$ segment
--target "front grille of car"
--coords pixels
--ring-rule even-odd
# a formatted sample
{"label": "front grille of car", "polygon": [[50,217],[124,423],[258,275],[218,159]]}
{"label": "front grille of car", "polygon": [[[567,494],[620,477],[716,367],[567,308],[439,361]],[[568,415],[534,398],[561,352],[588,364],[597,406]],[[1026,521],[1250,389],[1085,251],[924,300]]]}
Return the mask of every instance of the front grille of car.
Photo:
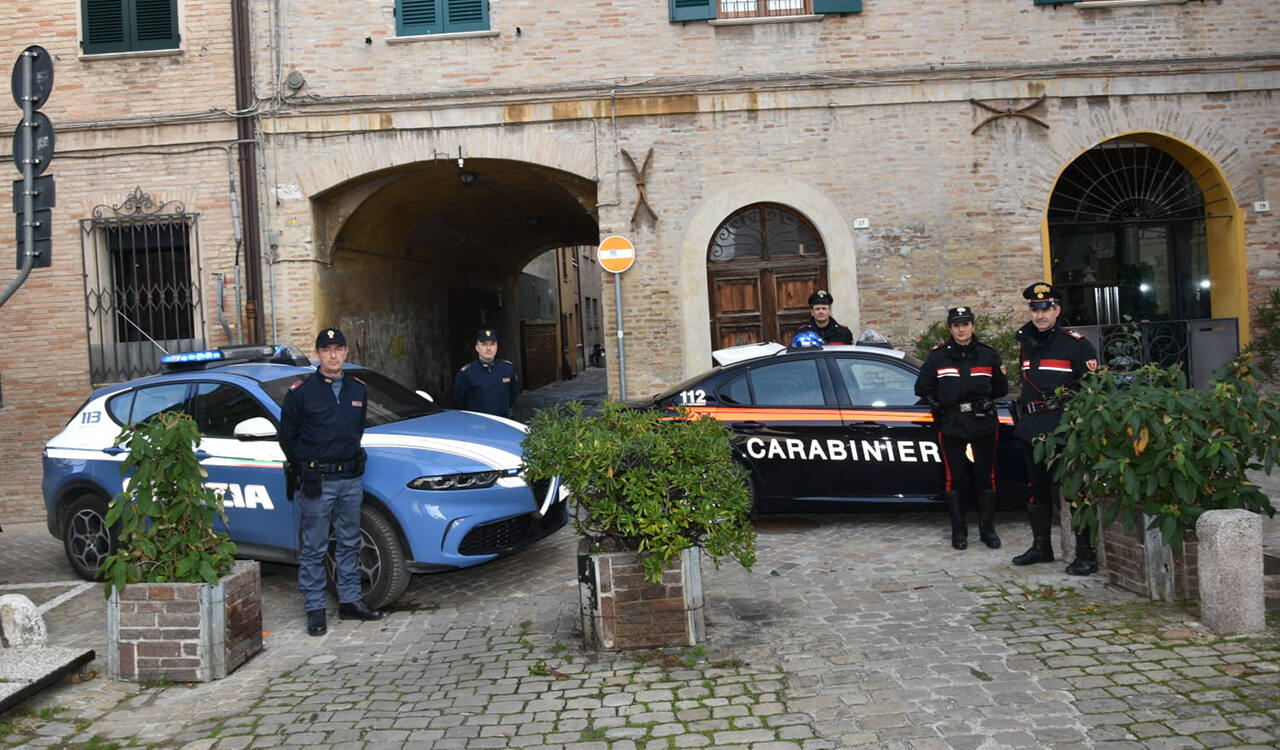
{"label": "front grille of car", "polygon": [[472,529],[462,540],[459,545],[459,555],[486,555],[501,554],[519,548],[548,535],[563,526],[568,519],[564,503],[557,503],[549,509],[545,517],[539,518],[533,514],[514,517],[479,525]]}

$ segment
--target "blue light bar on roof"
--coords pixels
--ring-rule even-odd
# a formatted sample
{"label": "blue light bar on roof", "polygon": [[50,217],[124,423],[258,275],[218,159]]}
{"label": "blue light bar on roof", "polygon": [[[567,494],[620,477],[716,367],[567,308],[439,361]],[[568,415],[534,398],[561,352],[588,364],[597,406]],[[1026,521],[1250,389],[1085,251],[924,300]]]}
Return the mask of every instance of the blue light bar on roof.
{"label": "blue light bar on roof", "polygon": [[204,362],[222,360],[224,357],[223,351],[216,350],[208,350],[178,353],[163,355],[160,361],[162,365]]}

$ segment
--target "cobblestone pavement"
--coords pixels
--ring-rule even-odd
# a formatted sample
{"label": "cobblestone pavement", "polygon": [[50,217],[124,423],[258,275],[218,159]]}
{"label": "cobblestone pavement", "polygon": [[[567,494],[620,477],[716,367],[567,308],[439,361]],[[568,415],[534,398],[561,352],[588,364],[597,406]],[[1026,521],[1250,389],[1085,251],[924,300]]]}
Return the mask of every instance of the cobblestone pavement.
{"label": "cobblestone pavement", "polygon": [[[1007,561],[1031,541],[1021,514],[1000,514],[1002,550],[949,548],[945,514],[868,513],[771,517],[759,521],[758,562],[752,572],[704,563],[708,643],[702,647],[616,653],[583,651],[577,620],[575,540],[568,528],[520,553],[477,568],[416,578],[386,620],[369,624],[331,620],[327,636],[308,638],[292,567],[263,564],[265,651],[224,680],[202,685],[137,685],[106,680],[104,605],[97,585],[46,610],[51,645],[97,648],[97,678],[53,686],[0,719],[0,746],[230,748],[290,746],[469,748],[1091,748],[1276,747],[1280,742],[1280,624],[1272,615],[1266,634],[1219,639],[1198,626],[1195,609],[1149,602],[1105,584],[1103,577],[1066,577],[1061,563],[1014,568]],[[40,605],[77,589],[58,542],[39,523],[7,524],[0,538],[0,593],[23,593]]]}

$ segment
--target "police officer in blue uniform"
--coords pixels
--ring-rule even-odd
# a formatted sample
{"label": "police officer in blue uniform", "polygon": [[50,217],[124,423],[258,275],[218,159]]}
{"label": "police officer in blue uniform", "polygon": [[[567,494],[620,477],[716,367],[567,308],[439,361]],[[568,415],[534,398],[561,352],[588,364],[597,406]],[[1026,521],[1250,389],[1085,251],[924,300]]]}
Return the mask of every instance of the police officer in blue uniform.
{"label": "police officer in blue uniform", "polygon": [[808,301],[811,311],[811,317],[807,323],[797,330],[797,335],[806,331],[813,331],[820,335],[827,344],[853,344],[852,332],[846,327],[838,323],[831,315],[832,296],[827,290],[819,289],[809,296]]}
{"label": "police officer in blue uniform", "polygon": [[[1030,495],[1027,512],[1033,535],[1033,544],[1026,552],[1013,558],[1012,563],[1021,566],[1054,560],[1050,537],[1056,488],[1047,465],[1034,459],[1032,440],[1056,428],[1062,417],[1062,404],[1054,394],[1060,386],[1070,391],[1079,387],[1081,379],[1098,368],[1094,345],[1079,332],[1058,325],[1061,308],[1059,291],[1049,283],[1040,282],[1028,286],[1022,294],[1027,301],[1032,319],[1018,330],[1016,336],[1020,344],[1021,391],[1017,401],[1015,435],[1024,442],[1024,455],[1028,473]],[[1089,575],[1098,569],[1096,553],[1089,533],[1076,534],[1076,557],[1065,571],[1073,575]]]}
{"label": "police officer in blue uniform", "polygon": [[[977,340],[974,330],[974,313],[970,307],[962,306],[948,310],[947,322],[952,337],[931,351],[920,369],[914,391],[931,405],[944,462],[945,486],[944,497],[951,521],[951,546],[959,551],[967,548],[968,530],[965,515],[967,506],[973,504],[975,491],[979,517],[980,538],[990,549],[1000,548],[1001,542],[994,528],[996,492],[994,467],[999,423],[994,401],[1008,392],[1007,378],[998,350]],[[966,447],[972,447],[972,464],[966,456]]]}
{"label": "police officer in blue uniform", "polygon": [[496,358],[498,347],[498,339],[495,330],[486,328],[477,331],[475,348],[478,358],[461,368],[455,378],[452,395],[453,408],[492,414],[510,418],[519,387],[514,367],[510,361]]}
{"label": "police officer in blue uniform", "polygon": [[367,409],[367,392],[364,382],[342,370],[349,350],[342,332],[336,328],[326,328],[317,336],[316,349],[319,360],[317,371],[295,382],[285,397],[281,413],[279,441],[287,460],[286,472],[293,472],[299,489],[294,499],[301,504],[301,544],[298,583],[304,598],[308,633],[317,636],[326,633],[324,588],[326,580],[324,558],[328,547],[331,526],[336,543],[336,585],[339,603],[339,619],[379,620],[383,613],[368,607],[363,601],[358,563],[363,485],[364,454],[361,444]]}

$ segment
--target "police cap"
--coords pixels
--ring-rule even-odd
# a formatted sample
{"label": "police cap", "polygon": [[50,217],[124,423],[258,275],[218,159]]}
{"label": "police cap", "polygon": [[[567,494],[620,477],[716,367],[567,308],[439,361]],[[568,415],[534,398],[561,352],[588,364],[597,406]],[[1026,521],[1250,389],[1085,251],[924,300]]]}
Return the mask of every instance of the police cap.
{"label": "police cap", "polygon": [[971,307],[963,306],[959,306],[954,308],[949,309],[947,315],[947,325],[963,322],[974,322],[974,314]]}
{"label": "police cap", "polygon": [[475,339],[477,343],[484,342],[497,342],[498,338],[496,333],[493,329],[485,328],[477,331]]}
{"label": "police cap", "polygon": [[318,350],[330,345],[335,345],[346,346],[347,344],[345,337],[341,330],[335,327],[331,327],[322,330],[317,337],[315,347]]}
{"label": "police cap", "polygon": [[829,292],[823,289],[819,289],[812,293],[808,299],[808,305],[811,307],[815,305],[826,305],[830,306],[833,302],[833,297]]}
{"label": "police cap", "polygon": [[1039,309],[1051,307],[1059,303],[1061,298],[1057,289],[1051,284],[1047,282],[1037,282],[1027,287],[1023,292],[1023,297],[1029,301],[1029,306]]}

